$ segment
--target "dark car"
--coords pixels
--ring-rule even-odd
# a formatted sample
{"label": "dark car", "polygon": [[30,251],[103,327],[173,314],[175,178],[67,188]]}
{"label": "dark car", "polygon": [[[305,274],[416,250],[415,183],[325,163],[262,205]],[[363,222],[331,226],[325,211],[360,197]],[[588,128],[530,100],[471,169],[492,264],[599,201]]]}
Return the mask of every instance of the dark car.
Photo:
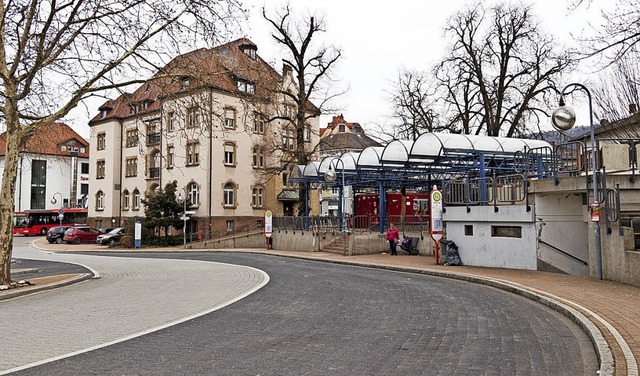
{"label": "dark car", "polygon": [[46,237],[47,241],[50,243],[62,243],[65,231],[71,227],[68,226],[56,226],[58,227],[53,227],[47,232]]}
{"label": "dark car", "polygon": [[125,228],[115,228],[108,232],[109,233],[99,235],[96,239],[96,243],[103,245],[111,245],[119,243],[120,239],[125,232]]}
{"label": "dark car", "polygon": [[91,228],[88,226],[74,226],[67,229],[64,234],[63,240],[68,244],[93,243],[97,240],[96,239],[100,233],[97,229]]}

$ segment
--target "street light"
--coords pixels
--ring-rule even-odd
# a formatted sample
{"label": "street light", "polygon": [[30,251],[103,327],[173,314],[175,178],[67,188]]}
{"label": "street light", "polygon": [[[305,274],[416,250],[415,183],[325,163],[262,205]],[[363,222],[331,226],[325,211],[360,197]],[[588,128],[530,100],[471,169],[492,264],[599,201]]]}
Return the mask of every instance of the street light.
{"label": "street light", "polygon": [[[576,115],[574,110],[570,107],[565,105],[564,96],[572,93],[576,90],[582,90],[586,93],[588,98],[591,153],[593,180],[593,196],[599,207],[600,206],[598,189],[596,154],[593,116],[591,92],[583,85],[578,83],[570,83],[560,92],[559,107],[553,113],[551,118],[552,124],[558,131],[565,131],[573,127],[576,121]],[[599,279],[603,280],[602,269],[601,241],[600,239],[600,225],[599,220],[594,222],[596,254],[596,273]]]}
{"label": "street light", "polygon": [[185,196],[183,199],[182,192],[182,188],[180,194],[179,192],[178,201],[179,203],[183,203],[183,214],[181,218],[179,218],[183,220],[183,248],[186,249],[186,225],[188,217],[187,218],[186,211],[186,205],[187,201],[186,197],[186,193],[185,191]]}
{"label": "street light", "polygon": [[62,208],[63,202],[63,198],[61,193],[59,192],[55,192],[51,200],[51,204],[54,205],[58,202],[57,201],[55,197],[56,195],[60,195],[61,206],[60,208],[58,217],[59,217],[60,225],[62,225],[64,215],[63,213],[59,213],[64,209]]}
{"label": "street light", "polygon": [[[342,234],[343,256],[346,256],[346,233],[348,230],[348,220],[345,220],[345,214],[344,205],[343,201],[345,196],[345,176],[344,163],[341,159],[336,160],[341,163],[342,168],[341,172],[341,196],[339,202],[341,213],[343,219]],[[336,180],[336,172],[332,168],[331,163],[328,170],[324,176],[325,181],[332,183]]]}

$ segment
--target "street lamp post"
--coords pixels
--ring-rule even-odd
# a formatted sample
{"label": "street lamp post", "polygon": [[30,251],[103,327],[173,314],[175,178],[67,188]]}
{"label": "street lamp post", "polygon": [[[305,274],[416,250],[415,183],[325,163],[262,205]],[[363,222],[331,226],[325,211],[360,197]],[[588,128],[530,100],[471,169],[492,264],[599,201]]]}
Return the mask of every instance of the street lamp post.
{"label": "street lamp post", "polygon": [[54,205],[57,203],[55,196],[58,195],[60,196],[61,206],[60,208],[59,215],[58,214],[60,225],[62,225],[64,214],[62,213],[60,213],[61,210],[63,210],[62,206],[63,204],[63,198],[61,193],[59,192],[55,192],[51,200],[51,204]]}
{"label": "street lamp post", "polygon": [[[598,185],[595,140],[591,92],[583,85],[578,83],[570,83],[560,92],[559,107],[553,113],[551,118],[552,124],[556,130],[565,131],[573,127],[576,121],[576,115],[574,110],[570,107],[565,105],[564,96],[570,94],[579,89],[585,92],[588,98],[591,153],[593,180],[593,192],[594,200],[600,205],[598,193]],[[594,222],[596,257],[596,274],[599,279],[603,280],[600,229],[600,225],[599,220]]]}
{"label": "street lamp post", "polygon": [[[343,200],[340,202],[341,210],[341,215],[343,219],[342,235],[343,256],[346,256],[346,234],[348,231],[348,220],[345,220],[345,207],[346,202],[343,202],[345,197],[345,174],[344,163],[342,159],[338,159],[338,162],[341,163],[342,168],[341,171],[341,190],[342,194],[340,200]],[[325,173],[324,177],[327,182],[334,182],[336,178],[336,174],[331,165],[329,165],[329,170]]]}
{"label": "street lamp post", "polygon": [[182,190],[179,194],[178,198],[178,202],[183,203],[183,214],[181,218],[183,221],[183,248],[186,249],[186,225],[187,221],[186,208],[187,199],[186,198],[186,191],[185,193],[185,197],[183,198],[182,194]]}

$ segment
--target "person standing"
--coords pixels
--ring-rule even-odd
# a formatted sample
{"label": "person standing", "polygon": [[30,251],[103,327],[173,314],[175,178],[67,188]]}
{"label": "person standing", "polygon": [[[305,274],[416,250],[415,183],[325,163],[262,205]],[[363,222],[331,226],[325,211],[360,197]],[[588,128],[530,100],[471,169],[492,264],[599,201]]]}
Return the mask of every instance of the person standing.
{"label": "person standing", "polygon": [[390,223],[388,230],[387,229],[386,239],[389,243],[391,254],[392,255],[397,255],[396,247],[399,240],[399,233],[397,228],[395,228],[394,224]]}

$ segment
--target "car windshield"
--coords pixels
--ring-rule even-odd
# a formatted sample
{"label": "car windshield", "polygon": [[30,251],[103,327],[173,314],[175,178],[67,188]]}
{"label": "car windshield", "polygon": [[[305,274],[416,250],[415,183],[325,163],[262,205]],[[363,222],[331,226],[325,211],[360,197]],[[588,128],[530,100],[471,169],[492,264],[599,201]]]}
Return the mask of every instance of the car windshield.
{"label": "car windshield", "polygon": [[124,229],[122,228],[116,228],[112,230],[108,233],[111,234],[118,234]]}

